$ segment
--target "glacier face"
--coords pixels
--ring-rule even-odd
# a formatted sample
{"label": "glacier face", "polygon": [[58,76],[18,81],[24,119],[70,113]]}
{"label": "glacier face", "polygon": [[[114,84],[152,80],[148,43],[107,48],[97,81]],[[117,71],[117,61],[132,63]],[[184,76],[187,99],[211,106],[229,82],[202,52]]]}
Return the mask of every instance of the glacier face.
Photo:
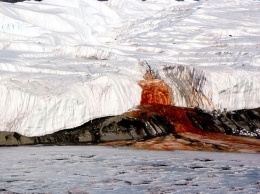
{"label": "glacier face", "polygon": [[[60,81],[56,78],[50,80],[49,76],[43,80],[29,80],[25,81],[16,79],[7,80],[10,83],[0,86],[1,102],[0,106],[5,114],[1,114],[0,118],[3,131],[15,131],[28,136],[42,135],[66,128],[72,128],[82,124],[86,121],[102,116],[114,115],[121,114],[139,103],[141,90],[138,85],[134,85],[132,80],[125,76],[120,76],[116,77],[108,74],[106,75],[101,75],[95,78],[80,82],[79,77],[76,83],[71,83],[71,76],[63,76]],[[68,77],[69,81],[65,80]]]}
{"label": "glacier face", "polygon": [[254,71],[251,69],[250,71],[242,69],[229,67],[222,65],[217,66],[214,70],[211,66],[210,70],[198,67],[196,68],[189,66],[166,66],[159,69],[158,73],[162,79],[164,79],[170,88],[172,93],[172,100],[175,105],[189,107],[197,107],[208,110],[221,110],[225,109],[229,110],[233,110],[258,107],[260,103],[260,97],[259,99],[260,89],[259,85],[260,81],[259,70]]}
{"label": "glacier face", "polygon": [[186,0],[182,2],[170,0],[161,1],[157,0],[150,1],[132,0],[110,0],[105,2],[93,0],[44,0],[40,2],[29,1],[13,4],[1,2],[0,19],[0,121],[1,131],[15,131],[27,136],[42,135],[54,132],[61,129],[75,127],[97,117],[120,114],[140,104],[141,88],[138,83],[142,79],[147,69],[144,62],[148,63],[157,77],[165,81],[170,87],[172,94],[172,102],[177,106],[197,106],[208,110],[225,108],[230,109],[254,108],[260,106],[260,24],[256,21],[260,18],[259,2],[250,0],[244,1],[236,0],[228,1],[200,1]]}

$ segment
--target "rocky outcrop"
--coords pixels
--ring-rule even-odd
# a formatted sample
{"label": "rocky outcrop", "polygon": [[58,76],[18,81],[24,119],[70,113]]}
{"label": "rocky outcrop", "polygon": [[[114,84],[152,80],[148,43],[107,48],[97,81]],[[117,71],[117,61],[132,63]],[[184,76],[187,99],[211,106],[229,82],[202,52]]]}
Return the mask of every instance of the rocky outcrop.
{"label": "rocky outcrop", "polygon": [[259,142],[260,134],[260,108],[248,110],[242,110],[230,112],[224,112],[220,113],[212,112],[206,112],[200,109],[186,108],[162,105],[145,105],[130,114],[142,114],[152,112],[157,114],[166,119],[172,126],[173,133],[170,135],[155,138],[145,141],[133,143],[133,147],[161,150],[195,150],[214,151],[237,152],[249,152],[251,153],[260,152],[260,140]]}
{"label": "rocky outcrop", "polygon": [[0,146],[28,145],[41,144],[47,145],[51,144],[60,145],[81,145],[94,144],[117,145],[130,145],[140,148],[164,150],[194,150],[217,151],[248,152],[260,152],[260,132],[260,109],[242,110],[230,112],[206,112],[200,109],[194,108],[185,108],[166,105],[158,105],[151,104],[140,106],[133,110],[117,116],[107,117],[96,119],[81,126],[76,128],[59,131],[55,133],[36,137],[26,137],[14,132],[0,132]]}
{"label": "rocky outcrop", "polygon": [[15,132],[0,132],[0,146],[28,145],[35,144],[67,144],[65,145],[74,144],[93,144],[105,142],[116,141],[140,140],[144,140],[159,136],[165,135],[171,133],[172,125],[163,118],[157,114],[151,113],[153,114],[140,114],[139,116],[133,117],[122,115],[109,117],[99,118],[89,122],[79,127],[72,129],[68,129],[56,132],[56,133],[35,137],[26,137],[19,134]]}
{"label": "rocky outcrop", "polygon": [[260,108],[255,109],[245,110],[240,110],[231,112],[223,113],[217,116],[215,116],[213,120],[217,126],[223,130],[227,134],[236,135],[249,136],[256,137],[260,138]]}

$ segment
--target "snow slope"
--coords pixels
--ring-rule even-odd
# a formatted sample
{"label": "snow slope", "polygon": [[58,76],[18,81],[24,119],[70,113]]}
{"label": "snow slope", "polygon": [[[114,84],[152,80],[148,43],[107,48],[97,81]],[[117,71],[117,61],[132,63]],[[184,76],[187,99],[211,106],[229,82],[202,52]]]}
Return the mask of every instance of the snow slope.
{"label": "snow slope", "polygon": [[148,1],[134,0],[110,0],[105,2],[94,0],[44,0],[41,2],[29,1],[13,4],[0,2],[0,111],[0,121],[1,131],[15,131],[27,136],[42,135],[64,129],[78,126],[92,119],[104,116],[120,114],[134,107],[140,103],[141,91],[138,81],[142,80],[147,68],[145,61],[151,66],[155,75],[168,83],[172,92],[172,99],[175,105],[182,106],[198,106],[205,109],[212,109],[225,108],[231,109],[252,108],[260,106],[260,35],[260,1],[247,0],[217,1],[199,1],[187,0],[180,2],[173,0],[152,0]]}

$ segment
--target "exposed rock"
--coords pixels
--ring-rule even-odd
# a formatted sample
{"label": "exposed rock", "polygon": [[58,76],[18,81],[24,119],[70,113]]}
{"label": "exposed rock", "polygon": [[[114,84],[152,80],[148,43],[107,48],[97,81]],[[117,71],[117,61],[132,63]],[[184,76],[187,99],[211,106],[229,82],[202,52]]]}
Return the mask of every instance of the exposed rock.
{"label": "exposed rock", "polygon": [[[161,105],[146,105],[128,114],[138,115],[141,111],[142,114],[151,112],[156,113],[162,117],[167,119],[168,122],[172,124],[174,133],[171,135],[164,136],[141,142],[137,142],[133,144],[134,147],[150,149],[165,150],[195,150],[214,151],[237,152],[260,152],[259,129],[259,115],[260,108],[249,110],[243,110],[228,112],[225,114],[222,113],[216,116],[212,113],[208,113],[199,109],[185,108]],[[237,129],[243,125],[244,129],[240,129],[240,133],[237,133]],[[230,114],[232,114],[232,119],[228,119]],[[240,116],[244,119],[239,119]]]}
{"label": "exposed rock", "polygon": [[35,144],[35,138],[28,137],[22,136],[15,132],[0,132],[0,146],[5,146],[22,145],[28,145]]}
{"label": "exposed rock", "polygon": [[[146,105],[144,106],[140,106],[138,111],[145,112],[150,111],[155,113],[166,119],[170,123],[174,126],[174,130],[178,133],[183,132],[188,132],[197,133],[201,134],[205,132],[224,133],[230,135],[250,136],[251,137],[260,138],[260,108],[247,110],[241,110],[223,113],[221,113],[218,115],[214,115],[214,112],[206,112],[200,109],[196,108],[186,108],[178,107],[163,105]],[[136,112],[132,114],[137,114]]]}
{"label": "exposed rock", "polygon": [[[212,118],[211,121],[213,121],[213,125],[218,128],[221,132],[231,135],[235,135],[248,136],[260,138],[260,108],[256,109],[244,110],[240,110],[231,112],[224,112],[219,115]],[[209,113],[203,113],[204,115]]]}
{"label": "exposed rock", "polygon": [[197,108],[184,108],[166,105],[154,105],[150,104],[148,105],[140,106],[133,110],[117,116],[99,118],[73,129],[68,129],[44,136],[34,137],[25,137],[17,133],[11,132],[0,132],[0,145],[5,146],[43,144],[71,145],[84,144],[93,144],[101,143],[107,145],[131,145],[140,148],[163,150],[193,150],[216,151],[239,152],[260,152],[259,130],[260,124],[260,109],[242,110],[230,112],[209,113]]}
{"label": "exposed rock", "polygon": [[73,129],[68,129],[60,131],[55,133],[37,137],[26,137],[21,135],[17,133],[9,132],[0,132],[0,146],[6,146],[38,144],[67,144],[65,145],[73,144],[89,144],[96,143],[113,141],[132,140],[144,140],[159,136],[165,135],[171,132],[172,127],[165,119],[160,116],[156,114],[149,114],[145,115],[141,115],[137,117],[129,117],[125,115],[121,115],[117,116],[100,118],[96,119],[81,126]]}

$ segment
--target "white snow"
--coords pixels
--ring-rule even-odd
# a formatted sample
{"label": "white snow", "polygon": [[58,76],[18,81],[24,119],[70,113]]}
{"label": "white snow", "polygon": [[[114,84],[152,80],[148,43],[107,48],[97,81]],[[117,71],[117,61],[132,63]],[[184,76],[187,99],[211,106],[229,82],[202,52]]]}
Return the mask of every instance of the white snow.
{"label": "white snow", "polygon": [[221,153],[186,151],[160,151],[138,150],[127,148],[104,147],[90,146],[48,146],[46,147],[12,147],[0,149],[0,193],[7,194],[12,192],[19,193],[64,193],[81,194],[85,193],[98,194],[103,193],[112,194],[133,193],[137,194],[180,193],[187,193],[191,194],[200,193],[212,193],[216,194],[223,193],[255,194],[260,192],[260,169],[259,162],[260,154],[225,153]]}
{"label": "white snow", "polygon": [[235,0],[225,1],[203,0],[199,1],[187,0],[183,1],[167,0],[162,1],[156,0],[111,0],[107,1],[87,0],[44,0],[40,2],[28,1],[13,4],[0,2],[0,121],[1,131],[15,131],[28,136],[41,135],[54,132],[61,129],[75,127],[97,117],[120,114],[134,107],[139,104],[142,92],[138,82],[142,80],[147,68],[142,61],[147,61],[157,76],[167,82],[171,88],[172,92],[173,103],[178,106],[198,106],[205,109],[219,109],[226,108],[230,109],[253,108],[260,106],[260,2],[251,0]]}

